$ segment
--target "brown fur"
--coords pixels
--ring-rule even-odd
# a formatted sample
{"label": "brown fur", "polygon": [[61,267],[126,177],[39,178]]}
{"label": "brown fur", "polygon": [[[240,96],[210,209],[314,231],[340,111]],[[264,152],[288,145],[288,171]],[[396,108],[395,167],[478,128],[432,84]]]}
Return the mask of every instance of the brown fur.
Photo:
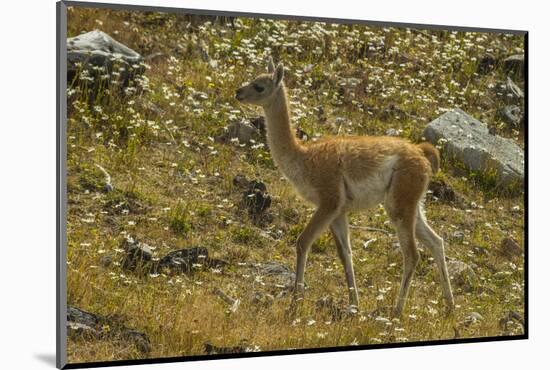
{"label": "brown fur", "polygon": [[295,138],[292,131],[286,91],[283,81],[283,68],[281,64],[276,69],[270,61],[268,74],[261,75],[249,84],[237,90],[236,98],[240,101],[262,106],[266,116],[267,140],[275,163],[303,197],[317,206],[317,210],[297,241],[295,298],[300,299],[303,293],[305,267],[310,246],[329,226],[335,238],[339,256],[344,266],[352,305],[358,305],[358,297],[351,257],[351,245],[349,239],[346,213],[351,210],[367,209],[382,203],[396,228],[404,259],[403,277],[395,312],[400,314],[404,306],[412,277],[419,258],[415,240],[417,235],[433,251],[440,272],[442,285],[449,308],[454,305],[444,257],[443,242],[427,224],[421,209],[421,200],[426,191],[430,177],[439,169],[439,154],[436,148],[427,143],[415,145],[403,139],[392,137],[329,137],[306,145]]}
{"label": "brown fur", "polygon": [[427,157],[431,164],[432,168],[432,172],[433,174],[437,173],[440,167],[440,155],[438,150],[432,145],[430,143],[424,142],[417,145],[422,149],[422,150],[425,156]]}

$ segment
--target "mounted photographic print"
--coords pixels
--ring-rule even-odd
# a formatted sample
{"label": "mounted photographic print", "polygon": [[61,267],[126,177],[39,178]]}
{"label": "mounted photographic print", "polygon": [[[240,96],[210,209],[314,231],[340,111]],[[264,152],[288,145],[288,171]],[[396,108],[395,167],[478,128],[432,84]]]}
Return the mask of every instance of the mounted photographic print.
{"label": "mounted photographic print", "polygon": [[58,2],[58,368],[181,361],[517,339],[527,339],[527,173],[527,31],[516,31],[243,13],[74,2]]}

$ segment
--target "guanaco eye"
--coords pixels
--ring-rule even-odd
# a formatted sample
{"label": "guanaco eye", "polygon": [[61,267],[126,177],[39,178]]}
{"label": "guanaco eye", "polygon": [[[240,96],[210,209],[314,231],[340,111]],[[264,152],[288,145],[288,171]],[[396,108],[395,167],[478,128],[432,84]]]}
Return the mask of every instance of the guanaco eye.
{"label": "guanaco eye", "polygon": [[264,87],[257,84],[254,84],[253,87],[258,93],[260,93],[264,91]]}

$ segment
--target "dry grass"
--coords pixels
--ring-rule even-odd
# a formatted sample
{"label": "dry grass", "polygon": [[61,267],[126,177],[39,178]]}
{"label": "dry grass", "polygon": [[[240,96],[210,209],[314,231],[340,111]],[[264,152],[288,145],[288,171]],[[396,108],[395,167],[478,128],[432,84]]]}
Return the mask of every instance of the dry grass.
{"label": "dry grass", "polygon": [[[455,287],[457,309],[450,317],[443,314],[444,306],[433,261],[425,249],[411,288],[410,299],[402,319],[393,319],[387,314],[397,294],[401,272],[401,254],[392,246],[396,237],[358,229],[351,230],[361,314],[335,321],[327,310],[317,308],[316,301],[325,296],[346,300],[343,271],[328,233],[322,237],[310,255],[306,276],[306,300],[294,319],[284,315],[290,299],[286,295],[265,306],[252,303],[254,292],[278,293],[278,289],[262,282],[251,269],[238,263],[277,261],[294,266],[294,241],[313,210],[300,200],[273,166],[266,148],[256,144],[219,144],[212,139],[232,120],[258,115],[233,99],[235,89],[262,69],[265,56],[275,54],[284,60],[295,122],[313,138],[328,134],[384,134],[389,127],[401,131],[403,136],[417,142],[425,125],[444,111],[457,105],[487,123],[500,134],[519,139],[519,132],[505,128],[495,113],[502,104],[491,86],[504,79],[501,67],[485,75],[475,74],[480,58],[488,52],[499,57],[523,51],[521,36],[472,33],[460,33],[244,19],[236,21],[235,28],[221,23],[192,26],[178,16],[73,8],[69,10],[69,36],[99,28],[144,55],[162,51],[166,55],[151,60],[140,90],[120,94],[110,87],[90,103],[83,85],[75,84],[69,88],[68,157],[68,303],[91,312],[120,315],[128,326],[148,334],[152,347],[150,358],[204,354],[204,342],[230,347],[242,343],[263,350],[446,339],[461,337],[479,337],[523,334],[523,328],[514,322],[505,333],[499,321],[512,309],[523,315],[524,277],[522,256],[511,261],[497,252],[503,236],[513,237],[523,246],[523,197],[501,197],[481,176],[456,169],[444,160],[442,173],[438,175],[466,198],[468,205],[462,208],[428,198],[427,212],[431,225],[448,242],[447,256],[473,265],[477,278],[471,293]],[[232,262],[224,271],[203,270],[190,275],[141,276],[124,270],[117,264],[123,235],[132,235],[154,247],[156,257],[181,247],[207,246],[212,256]],[[239,205],[241,195],[231,182],[237,173],[264,181],[273,197],[273,222],[262,227],[254,225]],[[142,356],[132,345],[114,341],[81,342],[68,341],[70,363],[135,358]],[[351,216],[352,224],[392,229],[382,208]],[[242,301],[236,313],[229,311],[227,305],[212,293],[216,287]],[[103,176],[94,165],[101,165],[112,175],[115,192],[105,193],[101,190]],[[466,326],[463,321],[472,312],[480,312],[484,319]],[[208,49],[209,58],[218,62],[217,67],[202,59],[198,44]],[[115,264],[103,268],[102,257],[113,256]],[[457,230],[465,233],[464,240],[452,239]],[[365,250],[363,242],[376,238]],[[164,112],[150,108],[152,102]],[[481,246],[488,254],[476,253]]]}

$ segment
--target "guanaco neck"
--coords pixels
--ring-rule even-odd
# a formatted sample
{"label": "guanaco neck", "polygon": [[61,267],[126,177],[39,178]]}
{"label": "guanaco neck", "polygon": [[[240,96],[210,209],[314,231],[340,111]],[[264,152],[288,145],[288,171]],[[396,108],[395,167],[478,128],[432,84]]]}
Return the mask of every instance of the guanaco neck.
{"label": "guanaco neck", "polygon": [[263,107],[267,122],[266,126],[267,134],[267,139],[269,147],[276,165],[280,167],[284,173],[286,165],[296,161],[304,151],[303,146],[298,141],[292,131],[290,118],[290,114],[286,89],[281,81],[281,86],[274,92],[274,96],[268,104]]}

